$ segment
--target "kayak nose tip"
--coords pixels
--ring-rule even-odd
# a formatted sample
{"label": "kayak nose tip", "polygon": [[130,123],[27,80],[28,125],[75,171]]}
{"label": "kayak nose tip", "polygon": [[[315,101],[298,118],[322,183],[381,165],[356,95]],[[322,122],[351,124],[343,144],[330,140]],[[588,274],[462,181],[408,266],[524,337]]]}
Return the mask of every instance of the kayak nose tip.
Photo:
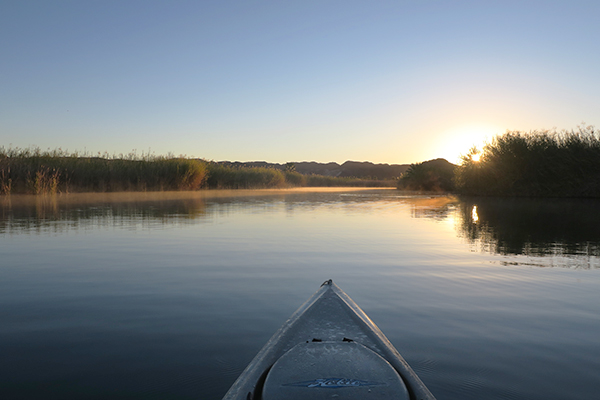
{"label": "kayak nose tip", "polygon": [[328,285],[332,285],[333,281],[332,283],[332,279],[330,279],[326,281],[320,286]]}

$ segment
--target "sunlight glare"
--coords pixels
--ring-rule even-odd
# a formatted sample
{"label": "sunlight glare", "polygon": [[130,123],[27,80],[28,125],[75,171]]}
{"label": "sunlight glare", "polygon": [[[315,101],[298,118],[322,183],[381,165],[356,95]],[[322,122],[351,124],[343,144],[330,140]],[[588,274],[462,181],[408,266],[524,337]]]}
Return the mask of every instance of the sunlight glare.
{"label": "sunlight glare", "polygon": [[473,146],[481,149],[486,141],[488,141],[497,134],[502,133],[502,129],[496,126],[481,124],[464,125],[449,129],[445,131],[441,134],[441,139],[437,146],[439,156],[453,163],[461,163],[461,155],[466,155]]}
{"label": "sunlight glare", "polygon": [[472,209],[471,215],[473,223],[477,223],[479,219],[477,211],[477,207],[475,204]]}

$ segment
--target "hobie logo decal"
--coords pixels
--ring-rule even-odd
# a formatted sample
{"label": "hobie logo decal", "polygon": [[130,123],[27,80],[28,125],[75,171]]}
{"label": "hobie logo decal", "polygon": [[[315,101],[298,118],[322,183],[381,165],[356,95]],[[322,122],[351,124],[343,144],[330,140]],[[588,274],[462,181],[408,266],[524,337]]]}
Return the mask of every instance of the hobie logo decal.
{"label": "hobie logo decal", "polygon": [[325,379],[318,379],[311,381],[307,381],[284,384],[282,386],[291,386],[313,388],[338,388],[349,387],[372,386],[379,386],[385,384],[381,382],[376,382],[359,380],[355,379],[339,378],[327,378]]}

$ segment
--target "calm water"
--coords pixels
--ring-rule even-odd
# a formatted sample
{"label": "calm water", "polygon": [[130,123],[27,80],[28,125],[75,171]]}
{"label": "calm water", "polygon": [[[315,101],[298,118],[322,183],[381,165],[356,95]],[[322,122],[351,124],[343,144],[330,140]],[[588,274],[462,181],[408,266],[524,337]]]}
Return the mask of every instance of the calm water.
{"label": "calm water", "polygon": [[600,204],[594,200],[459,199],[444,197],[411,196],[392,190],[326,191],[208,192],[185,194],[67,196],[56,198],[17,197],[0,199],[0,399],[220,399],[254,355],[289,315],[330,277],[351,296],[380,327],[438,399],[596,399],[600,390]]}

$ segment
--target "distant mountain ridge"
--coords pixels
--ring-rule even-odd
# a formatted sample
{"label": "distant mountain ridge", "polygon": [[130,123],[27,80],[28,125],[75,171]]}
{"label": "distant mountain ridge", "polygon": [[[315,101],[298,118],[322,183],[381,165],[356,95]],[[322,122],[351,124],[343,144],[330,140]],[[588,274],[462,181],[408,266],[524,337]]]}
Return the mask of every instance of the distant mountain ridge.
{"label": "distant mountain ridge", "polygon": [[[340,177],[354,177],[359,178],[384,180],[395,179],[399,177],[410,168],[411,164],[376,164],[368,162],[347,161],[340,165],[334,162],[325,163],[311,162],[293,162],[284,164],[272,163],[268,163],[263,161],[241,162],[219,161],[218,164],[236,167],[264,167],[285,170],[287,166],[293,164],[295,171],[305,175],[309,175],[313,174],[318,175]],[[434,161],[441,160],[448,162],[443,159],[437,159],[429,161]]]}

